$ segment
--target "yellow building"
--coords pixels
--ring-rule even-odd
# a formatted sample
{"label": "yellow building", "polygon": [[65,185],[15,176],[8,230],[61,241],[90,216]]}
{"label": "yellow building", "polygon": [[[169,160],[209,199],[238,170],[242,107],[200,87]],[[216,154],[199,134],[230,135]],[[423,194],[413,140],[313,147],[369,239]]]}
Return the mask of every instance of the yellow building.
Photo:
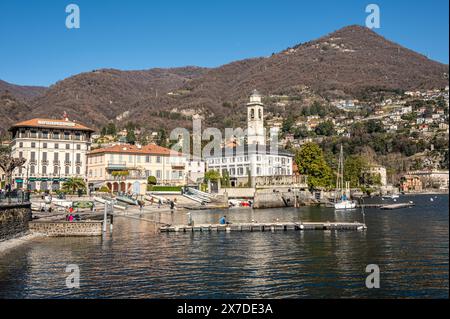
{"label": "yellow building", "polygon": [[198,167],[192,167],[197,163],[188,161],[187,156],[173,152],[169,149],[152,144],[144,146],[137,146],[126,144],[119,144],[110,147],[93,150],[88,153],[88,183],[91,190],[96,190],[104,186],[108,187],[111,192],[119,192],[141,194],[145,193],[147,185],[147,178],[153,175],[156,179],[158,184],[169,185],[184,185],[192,181],[195,173],[204,174],[204,166],[203,162],[198,163]]}

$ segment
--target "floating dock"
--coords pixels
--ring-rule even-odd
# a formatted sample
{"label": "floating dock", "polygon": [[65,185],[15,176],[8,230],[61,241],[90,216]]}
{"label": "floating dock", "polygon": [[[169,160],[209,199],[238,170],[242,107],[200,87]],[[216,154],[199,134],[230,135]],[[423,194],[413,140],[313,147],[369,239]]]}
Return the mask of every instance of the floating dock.
{"label": "floating dock", "polygon": [[239,223],[226,225],[214,224],[200,224],[192,226],[186,225],[168,225],[160,227],[160,232],[185,232],[183,233],[192,232],[210,232],[215,231],[219,232],[244,231],[256,232],[273,231],[282,231],[317,230],[363,230],[367,229],[365,224],[357,222],[280,222],[275,223]]}

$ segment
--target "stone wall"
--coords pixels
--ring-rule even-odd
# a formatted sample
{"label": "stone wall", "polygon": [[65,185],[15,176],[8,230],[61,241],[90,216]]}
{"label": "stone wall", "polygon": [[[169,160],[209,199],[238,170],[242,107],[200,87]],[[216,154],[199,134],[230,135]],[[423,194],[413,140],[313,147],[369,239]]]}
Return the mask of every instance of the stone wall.
{"label": "stone wall", "polygon": [[220,195],[224,195],[226,191],[228,198],[253,198],[255,193],[255,188],[221,188],[221,189],[219,193]]}
{"label": "stone wall", "polygon": [[276,191],[258,190],[255,194],[253,206],[256,209],[273,208],[290,207],[294,207],[294,205],[301,206],[309,203],[310,199],[308,192],[302,191]]}
{"label": "stone wall", "polygon": [[54,237],[96,236],[102,236],[102,229],[103,221],[86,221],[68,222],[64,221],[56,222],[52,222],[34,221],[29,223],[29,228],[31,232],[43,234]]}
{"label": "stone wall", "polygon": [[22,235],[28,231],[29,223],[32,217],[31,206],[30,204],[0,204],[0,241],[3,241],[17,237]]}

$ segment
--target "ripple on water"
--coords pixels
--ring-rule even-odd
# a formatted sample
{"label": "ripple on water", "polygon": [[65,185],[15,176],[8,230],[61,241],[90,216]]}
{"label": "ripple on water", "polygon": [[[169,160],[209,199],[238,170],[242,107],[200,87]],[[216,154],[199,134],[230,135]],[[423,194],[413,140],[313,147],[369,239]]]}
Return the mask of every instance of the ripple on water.
{"label": "ripple on water", "polygon": [[[165,234],[154,233],[145,222],[121,218],[115,220],[114,234],[105,238],[53,238],[35,240],[20,247],[0,258],[0,298],[277,298],[448,298],[448,196],[441,196],[430,206],[427,197],[407,198],[416,202],[416,207],[392,212],[370,209],[366,211],[367,232],[297,232]],[[334,214],[332,209],[304,208],[298,209],[263,210],[259,211],[235,210],[226,213],[231,220],[248,221],[255,218],[259,221],[286,220],[311,220],[348,221],[361,220],[360,213]],[[365,266],[373,263],[378,264],[381,271],[381,288],[377,290],[365,288]],[[79,264],[81,274],[80,289],[75,291],[65,288],[65,267],[69,264]],[[215,222],[222,212],[192,212],[195,220],[205,222]],[[182,214],[177,219],[184,220]]]}

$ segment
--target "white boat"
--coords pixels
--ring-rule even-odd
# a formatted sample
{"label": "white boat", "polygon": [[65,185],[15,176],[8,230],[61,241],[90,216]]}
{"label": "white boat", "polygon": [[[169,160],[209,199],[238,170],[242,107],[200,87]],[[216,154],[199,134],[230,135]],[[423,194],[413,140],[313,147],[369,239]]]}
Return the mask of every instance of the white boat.
{"label": "white boat", "polygon": [[344,190],[344,163],[343,148],[341,144],[338,171],[336,182],[335,202],[334,205],[335,210],[350,210],[355,209],[357,205],[356,201],[351,200],[347,195],[347,192],[350,193],[349,189],[350,189],[348,181]]}
{"label": "white boat", "polygon": [[357,205],[357,204],[355,201],[351,200],[340,200],[339,202],[335,203],[334,207],[336,211],[337,210],[348,210],[355,209]]}
{"label": "white boat", "polygon": [[383,198],[392,199],[398,199],[400,196],[397,194],[391,194],[383,196]]}
{"label": "white boat", "polygon": [[73,205],[73,201],[66,200],[62,199],[52,199],[52,204],[54,204],[56,206],[67,208],[71,207]]}

